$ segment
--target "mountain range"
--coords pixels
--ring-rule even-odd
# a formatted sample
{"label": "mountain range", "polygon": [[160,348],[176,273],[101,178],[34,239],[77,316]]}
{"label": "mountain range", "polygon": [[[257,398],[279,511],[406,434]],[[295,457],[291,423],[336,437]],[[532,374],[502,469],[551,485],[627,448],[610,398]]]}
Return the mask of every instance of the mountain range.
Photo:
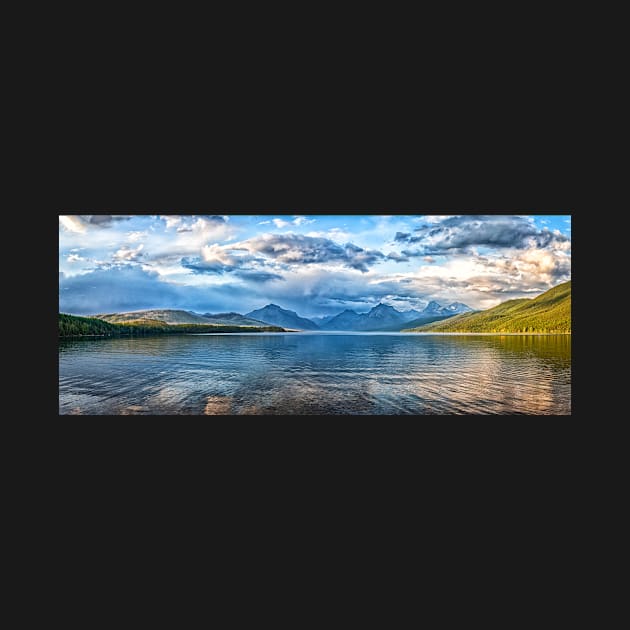
{"label": "mountain range", "polygon": [[184,324],[207,324],[253,326],[263,326],[267,323],[254,319],[233,312],[229,313],[206,313],[202,315],[190,311],[173,309],[149,309],[122,313],[104,314],[96,315],[93,317],[112,323],[119,323],[130,322],[140,320],[151,320],[163,322],[171,325]]}
{"label": "mountain range", "polygon": [[272,325],[294,330],[355,331],[398,331],[403,328],[417,326],[451,317],[457,314],[473,311],[466,305],[456,301],[444,307],[432,300],[423,311],[411,310],[402,312],[389,305],[379,304],[366,313],[360,313],[347,309],[338,314],[309,319],[299,316],[296,312],[284,309],[274,303],[242,315],[234,312],[226,313],[208,313],[200,314],[190,311],[174,309],[151,309],[120,313],[101,314],[93,316],[109,323],[126,323],[150,320],[156,322],[163,322],[170,325],[187,324],[209,324],[247,326],[260,326]]}
{"label": "mountain range", "polygon": [[571,280],[554,287],[532,299],[528,298],[509,300],[487,310],[471,313],[460,314],[445,321],[436,322],[405,329],[410,332],[470,332],[571,333]]}
{"label": "mountain range", "polygon": [[246,317],[252,317],[270,324],[292,329],[301,330],[318,330],[319,326],[307,318],[302,318],[293,311],[286,310],[274,304],[270,304],[262,308],[246,313]]}

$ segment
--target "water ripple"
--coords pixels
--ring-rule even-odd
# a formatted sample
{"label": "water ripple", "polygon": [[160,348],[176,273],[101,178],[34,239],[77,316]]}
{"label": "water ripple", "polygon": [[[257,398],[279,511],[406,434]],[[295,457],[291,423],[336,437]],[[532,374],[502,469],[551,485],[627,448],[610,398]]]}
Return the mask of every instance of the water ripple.
{"label": "water ripple", "polygon": [[100,339],[61,341],[59,349],[59,409],[61,414],[273,414],[294,415],[327,414],[571,414],[571,336],[479,336],[320,334],[294,335],[196,335],[134,339]]}

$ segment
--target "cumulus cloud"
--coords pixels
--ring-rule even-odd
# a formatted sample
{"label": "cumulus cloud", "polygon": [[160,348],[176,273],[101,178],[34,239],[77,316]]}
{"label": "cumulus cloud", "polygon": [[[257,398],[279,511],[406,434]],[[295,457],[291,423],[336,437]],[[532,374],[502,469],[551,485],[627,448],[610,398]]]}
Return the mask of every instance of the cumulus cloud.
{"label": "cumulus cloud", "polygon": [[558,246],[569,245],[571,241],[558,231],[552,231],[545,227],[539,230],[530,218],[518,216],[465,215],[461,216],[434,217],[432,222],[426,221],[411,232],[396,232],[394,241],[404,244],[421,244],[421,249],[414,251],[407,250],[406,254],[420,256],[464,252],[468,252],[474,247],[525,249],[534,247],[543,248],[552,245]]}
{"label": "cumulus cloud", "polygon": [[139,244],[137,248],[133,249],[126,246],[124,246],[115,252],[112,258],[116,261],[135,261],[139,260],[142,255],[141,252],[144,246],[143,244]]}
{"label": "cumulus cloud", "polygon": [[274,218],[272,221],[277,228],[282,228],[290,225],[292,223],[278,218]]}
{"label": "cumulus cloud", "polygon": [[297,226],[304,224],[314,223],[316,219],[308,219],[307,217],[299,215],[295,215],[294,219],[292,223]]}
{"label": "cumulus cloud", "polygon": [[195,274],[211,274],[220,275],[231,273],[240,278],[255,282],[267,282],[271,280],[282,279],[281,275],[265,268],[264,259],[249,254],[243,246],[221,246],[217,244],[213,244],[202,247],[202,257],[189,257],[182,259],[181,263],[183,267],[190,270]]}
{"label": "cumulus cloud", "polygon": [[243,269],[235,272],[235,275],[245,280],[256,282],[267,282],[273,280],[284,280],[283,276],[279,274],[267,271],[259,270],[249,270]]}
{"label": "cumulus cloud", "polygon": [[409,257],[405,256],[404,254],[400,254],[394,251],[393,251],[386,255],[388,259],[393,260],[397,262],[407,262],[409,261]]}
{"label": "cumulus cloud", "polygon": [[139,241],[139,240],[147,237],[148,233],[148,231],[144,230],[146,231],[132,231],[127,233],[127,239],[131,242],[135,242]]}
{"label": "cumulus cloud", "polygon": [[380,301],[404,308],[422,308],[433,298],[442,304],[460,300],[474,308],[487,308],[510,298],[533,296],[571,277],[571,243],[569,234],[547,229],[530,218],[516,216],[453,216],[419,217],[412,222],[378,218],[379,222],[346,218],[336,224],[327,219],[325,230],[313,232],[298,215],[278,218],[294,231],[263,233],[249,222],[217,215],[138,217],[128,225],[122,217],[104,226],[84,219],[89,215],[62,215],[60,221],[60,303],[68,313],[71,306],[76,314],[147,308],[184,308],[203,312],[234,311],[245,312],[273,302],[307,316],[334,314],[347,307],[364,312]]}
{"label": "cumulus cloud", "polygon": [[[315,219],[308,219],[307,217],[299,215],[294,215],[293,220],[288,220],[277,218],[272,219],[272,221],[277,228],[283,228],[292,225],[299,226],[303,224],[306,224],[315,222]],[[265,221],[258,224],[270,223],[269,221]]]}
{"label": "cumulus cloud", "polygon": [[177,232],[183,232],[192,231],[195,224],[200,220],[206,224],[220,225],[229,222],[229,217],[225,215],[191,215],[187,216],[171,215],[160,215],[160,219],[164,220],[166,224],[166,229],[177,228]]}
{"label": "cumulus cloud", "polygon": [[90,227],[105,228],[112,226],[114,223],[130,219],[132,215],[59,215],[59,223],[67,230],[72,232],[83,233]]}
{"label": "cumulus cloud", "polygon": [[[171,264],[183,258],[196,258],[200,256],[204,247],[222,242],[233,236],[234,230],[223,216],[212,215],[208,216],[174,217],[178,220],[171,223],[171,228],[176,228],[171,238],[165,239],[155,237],[151,243],[147,243],[144,260],[151,264]],[[160,217],[166,221],[168,217]]]}
{"label": "cumulus cloud", "polygon": [[318,237],[312,237],[290,233],[281,235],[265,234],[240,243],[250,250],[271,258],[281,263],[292,264],[337,263],[364,272],[368,271],[369,266],[383,259],[384,255],[380,251],[374,250],[366,250],[351,243],[340,245],[329,239]]}

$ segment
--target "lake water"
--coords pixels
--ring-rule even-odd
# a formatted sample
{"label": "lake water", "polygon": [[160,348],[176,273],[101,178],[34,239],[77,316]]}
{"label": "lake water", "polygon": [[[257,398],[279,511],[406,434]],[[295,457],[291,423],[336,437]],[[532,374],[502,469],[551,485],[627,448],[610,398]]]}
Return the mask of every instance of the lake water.
{"label": "lake water", "polygon": [[571,414],[571,335],[437,335],[398,333],[253,333],[243,334],[161,336],[129,339],[125,338],[59,340],[59,414],[373,414]]}

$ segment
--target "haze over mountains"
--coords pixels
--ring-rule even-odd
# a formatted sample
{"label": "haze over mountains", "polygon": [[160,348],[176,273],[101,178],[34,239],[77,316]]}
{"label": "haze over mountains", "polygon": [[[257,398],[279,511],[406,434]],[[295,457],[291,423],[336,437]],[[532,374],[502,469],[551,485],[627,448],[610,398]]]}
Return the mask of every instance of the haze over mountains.
{"label": "haze over mountains", "polygon": [[128,312],[96,315],[99,319],[112,323],[130,322],[140,320],[150,320],[159,321],[169,324],[212,324],[250,326],[259,326],[272,325],[294,330],[355,331],[398,331],[404,328],[421,325],[453,316],[460,313],[471,312],[471,308],[457,301],[444,307],[432,300],[423,311],[413,310],[402,312],[389,305],[379,304],[366,313],[360,313],[347,309],[336,315],[309,319],[302,317],[293,311],[285,309],[275,304],[270,304],[243,315],[236,313],[209,313],[201,314],[190,311],[174,309],[152,309]]}
{"label": "haze over mountains", "polygon": [[444,321],[406,328],[411,332],[474,332],[497,333],[503,332],[514,333],[571,333],[571,280],[552,288],[532,299],[525,298],[509,300],[487,310],[462,314]]}
{"label": "haze over mountains", "polygon": [[534,298],[509,300],[485,311],[475,311],[459,301],[443,306],[432,300],[422,311],[412,310],[402,312],[391,306],[380,303],[364,314],[347,309],[333,316],[326,316],[308,319],[275,304],[270,304],[243,315],[234,312],[201,314],[190,311],[171,309],[152,309],[122,313],[102,314],[94,317],[110,323],[149,322],[163,322],[169,324],[206,324],[263,327],[269,325],[291,330],[357,331],[462,332],[548,332],[552,333],[571,332],[571,280],[558,285]]}

